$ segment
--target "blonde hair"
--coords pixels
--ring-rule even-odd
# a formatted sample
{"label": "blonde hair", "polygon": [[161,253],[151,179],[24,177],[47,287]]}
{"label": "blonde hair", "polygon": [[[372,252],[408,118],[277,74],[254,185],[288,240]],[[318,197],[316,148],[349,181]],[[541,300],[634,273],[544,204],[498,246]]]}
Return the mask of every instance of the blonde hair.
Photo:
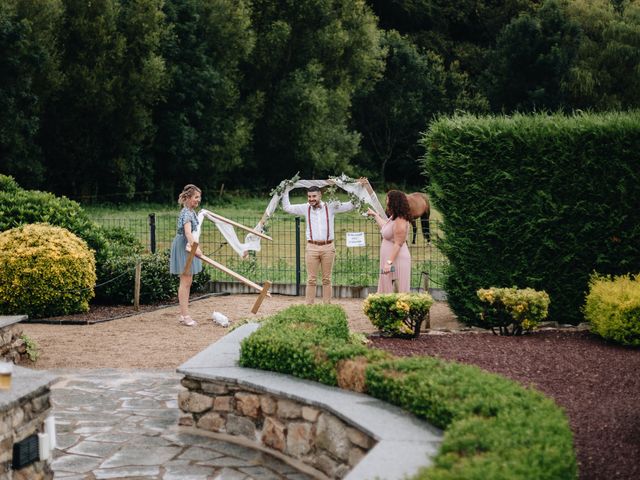
{"label": "blonde hair", "polygon": [[183,189],[178,198],[178,202],[181,206],[185,206],[186,201],[197,193],[201,193],[201,190],[196,186],[192,184],[187,184]]}

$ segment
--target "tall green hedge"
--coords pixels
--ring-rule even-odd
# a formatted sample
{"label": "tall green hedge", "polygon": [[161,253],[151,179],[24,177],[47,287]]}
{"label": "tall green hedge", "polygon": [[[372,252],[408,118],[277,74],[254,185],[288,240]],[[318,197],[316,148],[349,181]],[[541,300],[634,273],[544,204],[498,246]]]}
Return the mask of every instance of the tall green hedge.
{"label": "tall green hedge", "polygon": [[424,171],[431,180],[430,192],[432,200],[444,217],[442,247],[450,262],[449,275],[445,286],[451,307],[462,320],[475,325],[478,306],[477,289],[491,287],[530,287],[548,292],[551,298],[550,318],[562,322],[579,323],[590,274],[594,271],[604,274],[624,274],[640,270],[640,112],[602,114],[550,115],[482,117],[463,115],[436,120],[422,139],[427,152],[423,160]]}

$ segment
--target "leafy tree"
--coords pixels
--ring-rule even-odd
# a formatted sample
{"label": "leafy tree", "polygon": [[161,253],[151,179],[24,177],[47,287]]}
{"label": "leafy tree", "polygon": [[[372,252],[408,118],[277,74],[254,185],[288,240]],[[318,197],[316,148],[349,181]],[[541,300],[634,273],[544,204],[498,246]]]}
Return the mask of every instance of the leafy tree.
{"label": "leafy tree", "polygon": [[214,186],[228,172],[238,168],[243,163],[242,155],[251,139],[251,124],[246,113],[246,104],[240,96],[241,73],[238,65],[247,59],[254,45],[255,38],[251,29],[248,2],[227,0],[168,0],[164,8],[172,29],[172,35],[168,37],[163,48],[171,83],[163,101],[158,105],[155,115],[159,131],[154,146],[157,168],[157,185],[172,198],[174,190],[198,178],[197,183],[205,188]]}
{"label": "leafy tree", "polygon": [[640,105],[640,32],[640,0],[630,0],[625,2],[602,0],[571,0],[568,5],[569,16],[580,25],[583,35],[577,57],[568,75],[564,86],[570,99],[571,105],[576,108],[590,108],[601,110],[636,108]]}
{"label": "leafy tree", "polygon": [[394,29],[404,34],[408,34],[417,46],[434,51],[442,56],[446,65],[457,60],[462,70],[471,74],[474,79],[485,67],[485,58],[494,42],[496,34],[518,14],[532,11],[538,2],[534,0],[462,0],[454,2],[447,0],[368,0],[380,19],[381,26],[386,29]]}
{"label": "leafy tree", "polygon": [[3,0],[0,4],[0,171],[14,176],[21,183],[28,187],[36,186],[43,180],[45,169],[41,150],[37,142],[37,136],[41,127],[43,109],[48,99],[60,83],[61,77],[58,61],[57,38],[62,16],[61,0]]}
{"label": "leafy tree", "polygon": [[355,91],[369,88],[383,69],[383,53],[375,17],[362,0],[299,0],[295,1],[273,0],[255,0],[253,4],[252,23],[257,36],[256,46],[246,67],[245,94],[255,107],[255,131],[253,149],[244,175],[250,177],[253,186],[257,175],[271,185],[299,170],[304,177],[318,177],[342,171],[350,172],[349,161],[358,150],[359,134],[349,128],[351,101]]}
{"label": "leafy tree", "polygon": [[576,56],[580,42],[580,29],[576,22],[569,18],[562,2],[557,0],[547,0],[536,13],[525,13],[512,20],[498,35],[495,49],[492,53],[489,67],[483,78],[494,111],[507,110],[531,111],[535,109],[550,109],[554,110],[567,106],[562,84]]}
{"label": "leafy tree", "polygon": [[374,177],[382,181],[402,182],[407,179],[419,179],[418,157],[423,153],[419,148],[418,141],[421,133],[434,115],[448,110],[448,102],[446,96],[446,72],[441,57],[431,51],[422,55],[409,40],[395,31],[388,31],[383,37],[382,44],[388,52],[384,76],[368,94],[357,96],[354,102],[354,123],[362,135],[363,153],[360,160],[365,160],[364,165],[374,172]]}
{"label": "leafy tree", "polygon": [[50,167],[48,188],[83,197],[106,194],[114,195],[114,199],[130,198],[138,190],[144,190],[151,185],[153,165],[148,151],[155,131],[151,114],[166,81],[164,62],[159,54],[160,42],[166,31],[160,0],[63,0],[66,8],[62,42],[62,66],[65,76],[61,89],[47,111],[43,140]]}

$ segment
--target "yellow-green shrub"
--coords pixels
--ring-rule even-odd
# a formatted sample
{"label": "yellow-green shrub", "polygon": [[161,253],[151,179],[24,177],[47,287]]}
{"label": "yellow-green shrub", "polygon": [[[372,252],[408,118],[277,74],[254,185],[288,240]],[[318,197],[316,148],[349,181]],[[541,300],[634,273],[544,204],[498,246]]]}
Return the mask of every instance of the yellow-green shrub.
{"label": "yellow-green shrub", "polygon": [[586,304],[584,310],[586,319],[591,325],[591,330],[604,338],[618,342],[625,345],[640,346],[640,274],[633,276],[627,275],[610,278],[598,276],[592,276],[590,283],[590,289],[586,299]]}
{"label": "yellow-green shrub", "polygon": [[504,335],[518,335],[525,331],[534,329],[543,319],[547,317],[550,300],[548,294],[543,291],[537,291],[531,288],[522,289],[512,288],[493,288],[477,290],[477,295],[482,303],[482,310],[479,315],[483,327],[492,329],[499,327],[500,333]]}
{"label": "yellow-green shrub", "polygon": [[418,335],[421,323],[427,318],[433,299],[428,293],[403,293],[379,294],[370,294],[363,303],[363,310],[371,322],[384,334],[393,336]]}
{"label": "yellow-green shrub", "polygon": [[93,297],[96,278],[94,255],[85,242],[66,229],[45,224],[29,224],[0,233],[0,313],[11,314],[26,314],[32,317],[53,316],[87,311],[89,307],[88,301]]}

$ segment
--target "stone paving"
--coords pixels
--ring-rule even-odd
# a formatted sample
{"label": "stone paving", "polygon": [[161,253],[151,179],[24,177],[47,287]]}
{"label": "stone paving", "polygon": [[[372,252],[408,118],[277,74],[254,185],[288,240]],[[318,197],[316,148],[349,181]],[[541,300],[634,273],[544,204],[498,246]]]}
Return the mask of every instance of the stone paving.
{"label": "stone paving", "polygon": [[288,464],[266,453],[229,442],[184,432],[177,425],[178,414],[177,395],[184,388],[179,384],[182,376],[171,371],[111,370],[53,370],[60,380],[52,386],[53,412],[56,418],[57,446],[52,464],[56,479],[73,480],[127,479],[196,480],[233,480],[266,479],[305,480],[313,477],[298,471]]}

